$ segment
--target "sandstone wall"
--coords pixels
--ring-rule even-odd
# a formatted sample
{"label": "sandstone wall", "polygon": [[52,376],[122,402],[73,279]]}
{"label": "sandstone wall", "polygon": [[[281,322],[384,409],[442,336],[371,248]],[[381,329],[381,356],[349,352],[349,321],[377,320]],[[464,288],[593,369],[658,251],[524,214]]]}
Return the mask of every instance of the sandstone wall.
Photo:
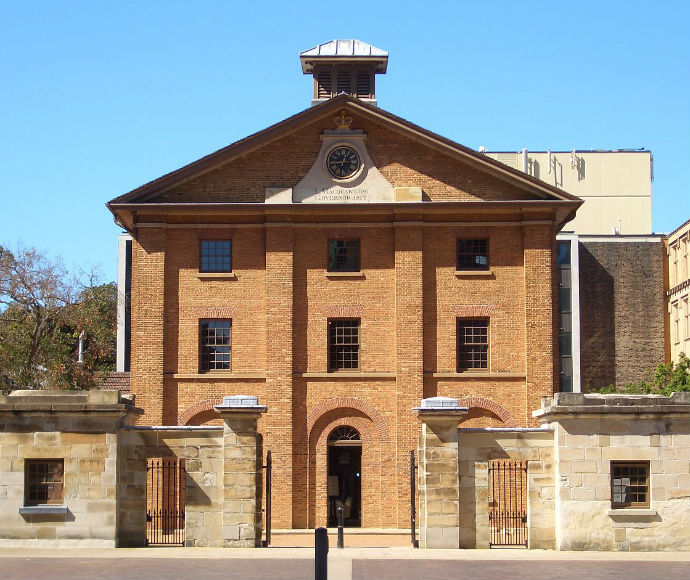
{"label": "sandstone wall", "polygon": [[553,433],[548,430],[485,430],[460,428],[459,433],[460,517],[460,548],[488,548],[490,540],[489,533],[489,480],[488,469],[489,461],[495,459],[527,460],[527,509],[528,547],[532,549],[553,549],[555,545],[554,520],[554,450]]}

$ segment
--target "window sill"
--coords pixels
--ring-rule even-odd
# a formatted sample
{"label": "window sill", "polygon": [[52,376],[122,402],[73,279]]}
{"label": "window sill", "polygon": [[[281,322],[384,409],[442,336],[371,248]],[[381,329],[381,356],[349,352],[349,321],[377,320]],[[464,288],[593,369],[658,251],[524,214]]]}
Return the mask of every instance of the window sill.
{"label": "window sill", "polygon": [[217,372],[191,373],[173,373],[173,379],[202,380],[228,380],[226,381],[254,379],[255,380],[265,380],[265,374],[251,373],[234,373],[230,371],[224,372]]}
{"label": "window sill", "polygon": [[216,273],[208,272],[198,272],[197,275],[199,279],[222,279],[237,280],[237,275],[233,272],[220,272]]}
{"label": "window sill", "polygon": [[616,508],[607,510],[607,515],[611,517],[640,518],[656,517],[658,515],[657,510],[646,508]]}
{"label": "window sill", "polygon": [[19,514],[23,516],[30,515],[68,515],[68,508],[64,505],[37,505],[35,506],[23,506],[19,508]]}
{"label": "window sill", "polygon": [[526,375],[524,373],[502,372],[476,371],[466,371],[464,372],[426,372],[425,375],[435,378],[458,379],[468,378],[467,379],[481,378],[488,379],[526,379]]}
{"label": "window sill", "polygon": [[460,278],[471,277],[495,277],[492,270],[456,270],[454,273],[456,277]]}
{"label": "window sill", "polygon": [[326,277],[331,278],[365,278],[365,274],[360,271],[356,272],[326,272]]}

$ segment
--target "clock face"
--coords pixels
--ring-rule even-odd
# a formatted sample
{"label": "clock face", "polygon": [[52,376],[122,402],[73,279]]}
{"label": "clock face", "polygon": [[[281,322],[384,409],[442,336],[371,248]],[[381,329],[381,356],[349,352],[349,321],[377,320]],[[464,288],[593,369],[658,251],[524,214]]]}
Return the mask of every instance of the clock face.
{"label": "clock face", "polygon": [[348,146],[338,146],[331,150],[328,154],[326,161],[327,168],[330,174],[337,179],[346,179],[355,175],[360,168],[361,164],[360,157],[356,150]]}

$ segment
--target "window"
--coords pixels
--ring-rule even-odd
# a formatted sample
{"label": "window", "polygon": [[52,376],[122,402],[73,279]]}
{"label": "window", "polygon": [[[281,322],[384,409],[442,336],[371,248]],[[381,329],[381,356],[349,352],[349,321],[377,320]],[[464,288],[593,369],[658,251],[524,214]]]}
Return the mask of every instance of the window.
{"label": "window", "polygon": [[488,370],[488,354],[489,346],[488,337],[489,323],[488,319],[457,319],[457,366],[458,372],[469,370]]}
{"label": "window", "polygon": [[360,239],[344,239],[342,240],[328,240],[328,272],[360,272]]}
{"label": "window", "polygon": [[571,241],[557,241],[557,248],[559,327],[560,378],[558,389],[562,392],[572,392],[573,388],[572,326],[572,287],[571,264]]}
{"label": "window", "polygon": [[232,250],[232,244],[231,240],[202,240],[200,243],[200,265],[199,272],[214,273],[232,272],[232,262],[231,258]]}
{"label": "window", "polygon": [[336,319],[328,321],[328,365],[329,371],[355,369],[359,369],[359,341],[360,319]]}
{"label": "window", "polygon": [[200,321],[200,371],[230,370],[231,366],[231,320],[225,319],[216,319],[212,320],[204,320]]}
{"label": "window", "polygon": [[49,504],[61,504],[63,500],[64,459],[27,459],[25,462],[25,505],[30,506]]}
{"label": "window", "polygon": [[643,507],[649,507],[649,461],[643,461],[641,462],[611,462],[611,502],[612,508]]}
{"label": "window", "polygon": [[488,255],[488,239],[457,239],[457,271],[468,270],[489,270]]}

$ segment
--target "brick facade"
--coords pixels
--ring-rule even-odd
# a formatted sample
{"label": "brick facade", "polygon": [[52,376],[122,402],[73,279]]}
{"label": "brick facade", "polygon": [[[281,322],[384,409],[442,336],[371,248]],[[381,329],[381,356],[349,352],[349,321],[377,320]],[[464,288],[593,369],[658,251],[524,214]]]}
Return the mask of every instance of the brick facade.
{"label": "brick facade", "polygon": [[[254,394],[269,407],[259,426],[265,448],[273,455],[273,524],[276,528],[325,526],[327,517],[328,435],[340,424],[356,428],[362,437],[362,527],[405,527],[409,521],[409,451],[416,448],[420,427],[412,409],[423,397],[453,396],[469,403],[467,426],[521,426],[534,424],[531,415],[542,397],[553,394],[557,355],[554,339],[554,236],[566,215],[580,203],[566,194],[554,194],[525,177],[498,176],[491,163],[457,145],[456,151],[426,132],[424,143],[393,115],[384,120],[349,97],[339,97],[314,108],[269,139],[263,133],[219,153],[218,162],[201,174],[184,176],[139,202],[132,193],[110,203],[133,234],[131,391],[145,412],[140,424],[219,424],[211,407],[227,394]],[[294,187],[316,161],[322,134],[339,108],[346,108],[356,128],[367,133],[366,147],[374,164],[393,187],[422,187],[421,203],[263,205],[266,187]],[[456,320],[460,317],[489,318],[489,369],[477,372],[457,373]],[[231,371],[201,373],[199,362],[199,319],[215,317],[232,319]],[[360,368],[352,372],[328,372],[327,319],[341,317],[360,319]],[[330,276],[327,271],[327,241],[334,238],[360,238],[361,271],[351,276]],[[200,239],[232,239],[233,276],[199,276]],[[457,238],[487,238],[490,249],[489,271],[481,275],[455,271]]]}
{"label": "brick facade", "polygon": [[664,343],[661,339],[664,335],[664,250],[661,241],[624,241],[598,242],[581,240],[579,244],[581,329],[581,382],[583,389],[625,384],[645,378],[648,371],[665,361]]}

